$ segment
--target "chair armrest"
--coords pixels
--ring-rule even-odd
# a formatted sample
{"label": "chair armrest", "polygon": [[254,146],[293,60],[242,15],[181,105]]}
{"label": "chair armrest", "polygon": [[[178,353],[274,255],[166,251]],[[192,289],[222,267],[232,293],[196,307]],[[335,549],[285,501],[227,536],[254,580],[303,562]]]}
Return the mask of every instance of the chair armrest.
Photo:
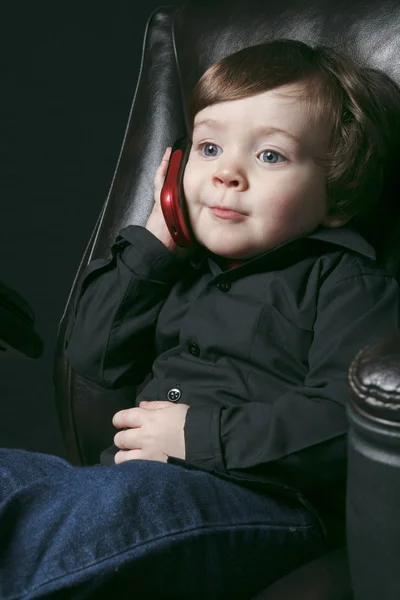
{"label": "chair armrest", "polygon": [[382,425],[386,422],[387,426],[391,427],[398,423],[400,426],[400,330],[392,335],[366,347],[360,351],[351,364],[349,371],[349,379],[350,393],[349,404],[350,418],[356,414],[363,420]]}
{"label": "chair armrest", "polygon": [[350,572],[356,600],[374,600],[378,598],[393,600],[400,598],[400,572],[398,562],[400,539],[400,512],[398,500],[400,496],[400,331],[365,348],[356,356],[349,369],[350,398],[347,408],[350,425],[348,454],[347,509],[347,534]]}

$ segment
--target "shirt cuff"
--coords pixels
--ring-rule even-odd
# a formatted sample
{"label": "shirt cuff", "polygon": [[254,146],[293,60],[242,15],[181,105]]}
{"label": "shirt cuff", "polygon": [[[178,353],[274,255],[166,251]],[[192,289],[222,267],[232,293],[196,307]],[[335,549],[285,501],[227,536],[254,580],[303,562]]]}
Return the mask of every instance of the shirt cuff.
{"label": "shirt cuff", "polygon": [[180,276],[182,268],[182,264],[166,246],[153,234],[144,227],[136,225],[130,225],[120,230],[112,249],[113,254],[118,251],[123,251],[122,259],[128,268],[138,275],[165,283],[170,283],[176,280]]}
{"label": "shirt cuff", "polygon": [[206,469],[222,473],[226,473],[221,446],[220,433],[220,417],[222,408],[214,406],[190,406],[187,412],[184,429],[185,443],[185,460]]}

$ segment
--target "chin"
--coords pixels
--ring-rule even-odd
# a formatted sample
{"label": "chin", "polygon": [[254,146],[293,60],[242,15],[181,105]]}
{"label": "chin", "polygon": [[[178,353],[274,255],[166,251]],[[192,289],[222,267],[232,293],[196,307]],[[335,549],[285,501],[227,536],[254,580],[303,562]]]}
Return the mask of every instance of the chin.
{"label": "chin", "polygon": [[256,253],[248,249],[247,251],[241,248],[238,248],[233,245],[229,245],[225,243],[207,243],[201,242],[205,247],[214,254],[219,256],[223,258],[234,260],[243,260],[255,255]]}
{"label": "chin", "polygon": [[206,231],[202,228],[197,228],[197,231],[194,231],[196,237],[199,243],[213,253],[226,259],[239,260],[246,259],[258,254],[257,249],[249,247],[246,243],[246,238],[239,241],[235,235],[231,236],[226,232],[222,234],[220,230],[212,231]]}

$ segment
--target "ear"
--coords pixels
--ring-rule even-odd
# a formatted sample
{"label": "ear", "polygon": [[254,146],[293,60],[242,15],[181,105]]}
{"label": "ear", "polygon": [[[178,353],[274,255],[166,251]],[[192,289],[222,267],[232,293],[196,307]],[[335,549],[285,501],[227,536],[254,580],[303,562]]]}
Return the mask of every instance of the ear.
{"label": "ear", "polygon": [[321,221],[321,225],[322,225],[326,227],[335,228],[342,226],[348,222],[353,217],[349,216],[343,217],[336,214],[331,215],[329,213],[325,215]]}
{"label": "ear", "polygon": [[354,215],[349,216],[341,214],[341,212],[336,209],[335,205],[331,204],[328,208],[325,214],[321,220],[320,224],[326,227],[335,228],[342,226],[348,222]]}

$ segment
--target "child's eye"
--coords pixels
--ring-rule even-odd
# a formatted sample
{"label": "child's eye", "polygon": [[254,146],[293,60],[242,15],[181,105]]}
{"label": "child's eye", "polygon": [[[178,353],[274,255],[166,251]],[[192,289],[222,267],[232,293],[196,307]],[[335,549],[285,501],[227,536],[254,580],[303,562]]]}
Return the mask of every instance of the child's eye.
{"label": "child's eye", "polygon": [[[280,154],[274,151],[268,150],[263,150],[259,156],[265,155],[266,158],[261,160],[265,164],[275,164],[278,162],[286,161],[286,158]],[[217,151],[218,149],[221,150],[216,144],[204,142],[198,145],[197,149],[198,148],[203,156],[209,157],[213,157],[218,156]]]}
{"label": "child's eye", "polygon": [[[198,146],[198,147],[200,150],[201,153],[203,149],[208,151],[210,148],[212,151],[212,148],[219,148],[216,144],[210,143],[203,143]],[[215,151],[208,154],[203,154],[208,157],[212,157],[216,156],[216,155]]]}
{"label": "child's eye", "polygon": [[[265,150],[261,152],[260,156],[265,155],[266,158],[261,160],[263,163],[268,164],[274,164],[278,162],[286,161],[286,158],[284,157],[280,154],[274,151],[269,150]],[[278,160],[280,157],[281,161]]]}

